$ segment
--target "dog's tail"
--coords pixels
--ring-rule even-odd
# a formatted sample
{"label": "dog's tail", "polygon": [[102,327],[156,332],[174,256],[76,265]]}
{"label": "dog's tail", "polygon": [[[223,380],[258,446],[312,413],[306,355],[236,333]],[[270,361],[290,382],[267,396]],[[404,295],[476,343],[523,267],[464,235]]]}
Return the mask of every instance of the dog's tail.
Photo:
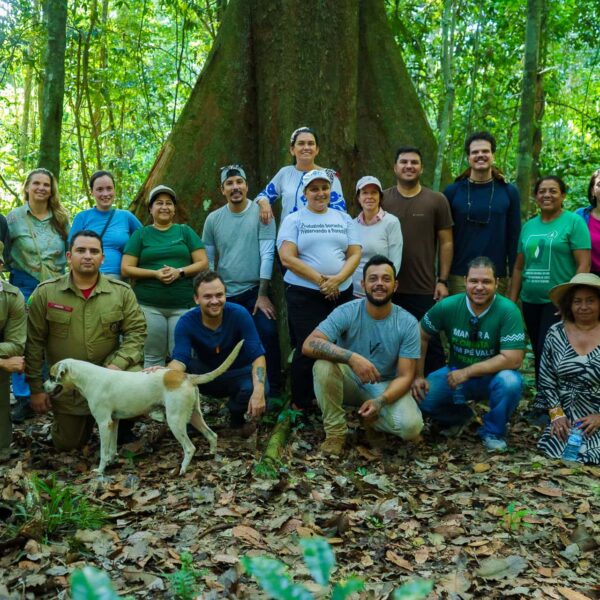
{"label": "dog's tail", "polygon": [[187,377],[190,382],[195,385],[205,384],[215,379],[225,372],[230,367],[237,357],[245,340],[240,340],[231,353],[219,367],[211,372],[199,375],[188,375]]}

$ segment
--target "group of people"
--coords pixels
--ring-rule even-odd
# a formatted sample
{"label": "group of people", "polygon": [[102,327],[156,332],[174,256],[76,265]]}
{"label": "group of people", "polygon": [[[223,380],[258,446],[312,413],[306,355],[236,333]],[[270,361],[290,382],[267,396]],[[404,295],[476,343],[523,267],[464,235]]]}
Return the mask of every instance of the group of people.
{"label": "group of people", "polygon": [[[586,436],[578,459],[600,464],[600,179],[598,170],[589,183],[589,206],[575,214],[562,208],[567,188],[558,176],[545,176],[536,183],[534,193],[540,212],[521,228],[520,196],[493,163],[497,143],[489,132],[473,133],[464,143],[469,166],[442,194],[422,186],[422,154],[415,146],[398,148],[393,166],[397,185],[385,190],[376,176],[363,176],[355,186],[356,218],[349,217],[340,181],[335,171],[318,166],[319,143],[315,131],[303,126],[292,133],[289,149],[294,163],[282,168],[252,202],[243,165],[230,164],[219,171],[224,205],[207,216],[201,236],[188,225],[176,223],[177,194],[164,184],[149,191],[148,209],[153,223],[144,227],[130,212],[113,208],[116,185],[108,171],[95,172],[89,184],[97,205],[76,215],[71,228],[52,173],[36,168],[25,181],[25,203],[0,221],[11,284],[2,282],[3,341],[0,345],[0,448],[10,445],[8,373],[13,373],[14,422],[26,417],[31,405],[35,412],[54,411],[52,437],[57,448],[78,448],[88,440],[93,425],[84,401],[75,394],[50,399],[43,391],[45,365],[72,356],[116,369],[169,368],[194,373],[208,372],[220,364],[241,338],[246,342],[231,369],[200,391],[210,396],[227,397],[232,428],[245,436],[255,431],[256,419],[282,391],[280,351],[275,310],[268,293],[274,268],[283,272],[289,331],[294,350],[290,372],[292,406],[305,414],[320,408],[325,432],[322,453],[339,457],[344,451],[347,426],[344,405],[356,405],[369,445],[380,447],[389,433],[410,441],[419,437],[427,416],[448,436],[458,436],[475,418],[470,401],[488,399],[489,408],[477,433],[488,451],[506,451],[506,427],[521,398],[522,379],[519,373],[526,345],[525,325],[534,351],[537,386],[536,404],[551,420],[538,445],[550,456],[560,457],[572,427],[580,427]],[[276,228],[272,206],[281,199],[281,221]],[[447,360],[439,334],[449,347]],[[30,299],[27,317],[22,296]]]}

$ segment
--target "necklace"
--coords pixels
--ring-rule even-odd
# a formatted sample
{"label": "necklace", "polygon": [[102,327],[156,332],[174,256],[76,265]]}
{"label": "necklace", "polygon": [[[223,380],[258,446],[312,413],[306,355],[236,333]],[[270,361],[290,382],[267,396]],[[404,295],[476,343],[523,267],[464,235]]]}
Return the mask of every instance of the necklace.
{"label": "necklace", "polygon": [[[479,226],[485,226],[489,224],[491,219],[491,210],[495,187],[495,183],[493,177],[491,180],[491,191],[489,199],[487,220],[483,221],[471,217],[471,208],[472,204],[471,199],[471,181],[469,178],[467,181],[467,217],[466,219],[468,223],[472,223]],[[483,183],[490,183],[489,182],[480,182]]]}

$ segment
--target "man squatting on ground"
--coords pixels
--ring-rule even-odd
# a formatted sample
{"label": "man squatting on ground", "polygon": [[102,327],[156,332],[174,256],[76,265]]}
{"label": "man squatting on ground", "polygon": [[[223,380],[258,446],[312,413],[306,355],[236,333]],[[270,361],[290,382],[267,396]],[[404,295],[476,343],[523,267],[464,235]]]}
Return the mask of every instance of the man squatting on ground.
{"label": "man squatting on ground", "polygon": [[[245,307],[226,301],[226,288],[221,276],[213,271],[205,271],[195,276],[193,284],[196,307],[183,315],[177,324],[175,331],[175,346],[172,359],[167,368],[195,374],[204,374],[217,368],[230,353],[240,340],[245,340],[240,353],[230,368],[224,374],[207,384],[198,386],[200,393],[217,398],[229,397],[228,404],[231,428],[245,438],[256,430],[255,420],[267,410],[265,397],[268,392],[265,353],[252,317]],[[245,423],[246,413],[252,420]]]}
{"label": "man squatting on ground", "polygon": [[31,389],[31,403],[33,410],[41,414],[53,410],[52,439],[56,449],[67,450],[83,447],[89,439],[94,423],[86,400],[76,391],[65,392],[51,401],[43,386],[42,368],[45,356],[50,366],[64,358],[74,358],[116,370],[141,370],[146,329],[146,321],[133,292],[128,284],[101,274],[98,270],[104,259],[102,240],[95,231],[83,230],[73,235],[67,255],[70,273],[40,283],[31,296],[28,318],[27,344],[25,353],[27,380]]}
{"label": "man squatting on ground", "polygon": [[202,236],[211,269],[217,269],[225,284],[227,302],[237,304],[246,308],[252,316],[266,354],[267,374],[271,396],[279,396],[281,392],[281,362],[275,309],[268,295],[274,260],[276,229],[274,219],[264,225],[259,218],[260,210],[258,204],[247,199],[248,189],[245,171],[241,165],[229,165],[220,170],[221,191],[228,204],[207,215]]}
{"label": "man squatting on ground", "polygon": [[429,310],[421,321],[421,358],[425,355],[430,336],[443,331],[448,339],[450,353],[448,365],[423,378],[423,359],[419,361],[418,376],[413,385],[413,396],[419,401],[422,413],[447,428],[444,433],[449,436],[459,435],[475,416],[467,403],[454,403],[454,391],[458,385],[462,385],[465,399],[489,399],[490,410],[483,418],[483,425],[478,432],[486,448],[491,451],[504,451],[507,447],[505,439],[507,423],[520,401],[522,389],[522,378],[518,371],[524,357],[525,341],[523,322],[519,308],[511,300],[497,293],[498,281],[494,264],[486,257],[477,257],[470,262],[465,280],[466,292],[453,295],[441,301]]}
{"label": "man squatting on ground", "polygon": [[411,384],[415,376],[417,360],[420,354],[419,332],[417,320],[405,310],[392,303],[392,297],[397,285],[394,264],[386,257],[377,254],[364,265],[362,284],[366,297],[337,307],[306,339],[303,346],[303,354],[316,360],[313,368],[314,384],[317,402],[322,412],[326,438],[321,447],[323,453],[338,456],[342,454],[347,430],[346,418],[343,403],[359,406],[359,413],[367,430],[368,441],[379,446],[382,436],[376,436],[373,431],[390,433],[408,441],[417,438],[423,426],[421,413],[410,393]]}
{"label": "man squatting on ground", "polygon": [[[17,287],[0,279],[0,455],[8,451],[12,440],[12,425],[10,417],[10,373],[16,372],[23,373],[25,366],[24,351],[27,332],[25,304],[23,295]],[[4,244],[0,240],[0,269],[4,263],[3,256]]]}

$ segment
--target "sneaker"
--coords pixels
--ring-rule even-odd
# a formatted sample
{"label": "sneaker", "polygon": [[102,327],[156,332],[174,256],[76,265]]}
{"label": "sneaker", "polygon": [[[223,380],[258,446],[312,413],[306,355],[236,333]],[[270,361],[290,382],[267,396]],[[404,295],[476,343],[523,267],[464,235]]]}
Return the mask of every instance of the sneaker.
{"label": "sneaker", "polygon": [[505,440],[501,437],[491,434],[486,434],[482,436],[482,441],[484,446],[488,451],[493,452],[505,452],[508,448]]}
{"label": "sneaker", "polygon": [[16,403],[11,413],[11,419],[12,423],[19,424],[24,422],[24,421],[35,417],[35,413],[31,407],[30,401],[29,397],[20,397],[16,397]]}
{"label": "sneaker", "polygon": [[330,456],[341,457],[344,453],[345,440],[345,436],[337,435],[332,435],[326,437],[325,441],[321,444],[320,449],[321,453],[325,455]]}

